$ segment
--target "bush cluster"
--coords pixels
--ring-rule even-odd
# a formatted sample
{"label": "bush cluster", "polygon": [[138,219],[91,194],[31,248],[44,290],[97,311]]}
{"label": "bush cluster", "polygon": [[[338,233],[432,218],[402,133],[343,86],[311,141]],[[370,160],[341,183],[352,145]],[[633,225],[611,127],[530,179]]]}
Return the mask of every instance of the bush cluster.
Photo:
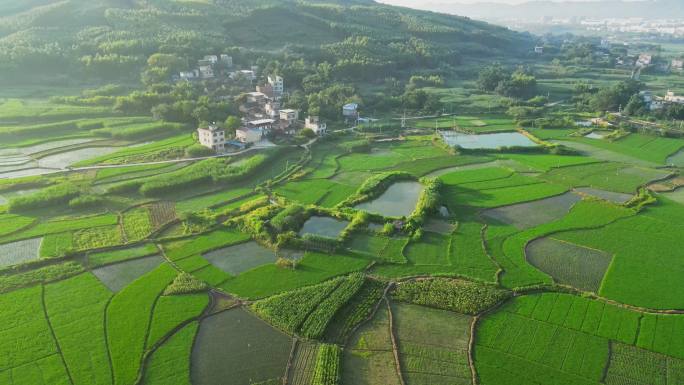
{"label": "bush cluster", "polygon": [[476,315],[490,308],[510,296],[510,292],[491,285],[445,278],[433,278],[406,282],[398,284],[393,291],[392,295],[396,300],[448,310],[466,314]]}

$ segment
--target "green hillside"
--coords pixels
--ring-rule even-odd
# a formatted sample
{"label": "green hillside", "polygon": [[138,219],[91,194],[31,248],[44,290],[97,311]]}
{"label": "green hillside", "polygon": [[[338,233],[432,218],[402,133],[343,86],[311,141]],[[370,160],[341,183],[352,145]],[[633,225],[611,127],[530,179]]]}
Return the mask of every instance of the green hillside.
{"label": "green hillside", "polygon": [[[247,48],[239,51],[243,56],[255,52],[297,56],[320,61],[362,63],[395,69],[412,68],[416,66],[436,67],[443,63],[458,64],[464,55],[473,57],[507,54],[530,47],[531,41],[528,36],[502,28],[464,18],[383,5],[364,0],[347,1],[201,0],[30,0],[26,1],[0,0],[0,76],[10,81],[36,79],[37,75],[83,77],[125,78],[143,66],[150,55],[157,52],[178,54],[192,61],[206,53],[229,52],[238,57],[237,48]],[[55,64],[59,65],[60,73],[55,73]]]}

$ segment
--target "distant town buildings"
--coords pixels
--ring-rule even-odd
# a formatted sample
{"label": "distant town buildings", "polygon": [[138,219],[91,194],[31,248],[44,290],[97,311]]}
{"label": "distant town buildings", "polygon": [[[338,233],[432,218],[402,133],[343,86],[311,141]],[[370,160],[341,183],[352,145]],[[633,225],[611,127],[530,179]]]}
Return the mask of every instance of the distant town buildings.
{"label": "distant town buildings", "polygon": [[680,71],[684,69],[684,59],[673,59],[671,62],[671,69],[674,70]]}
{"label": "distant town buildings", "polygon": [[242,143],[248,144],[252,144],[256,143],[260,141],[264,138],[265,134],[265,130],[258,128],[250,128],[244,127],[236,130],[236,135],[235,139]]}
{"label": "distant town buildings", "polygon": [[269,75],[268,78],[268,84],[271,86],[274,98],[279,99],[283,96],[284,92],[284,81],[282,77],[280,76],[272,75],[274,76]]}
{"label": "distant town buildings", "polygon": [[653,56],[650,54],[641,53],[639,56],[636,63],[637,66],[645,67],[651,65],[653,61]]}
{"label": "distant town buildings", "polygon": [[199,142],[202,146],[209,148],[217,152],[224,152],[226,139],[225,134],[225,130],[221,128],[215,124],[211,124],[207,127],[200,127],[197,129]]}
{"label": "distant town buildings", "polygon": [[357,120],[359,115],[358,112],[358,104],[356,103],[348,103],[350,104],[345,104],[342,108],[342,112],[345,119],[348,120],[352,120],[356,121]]}

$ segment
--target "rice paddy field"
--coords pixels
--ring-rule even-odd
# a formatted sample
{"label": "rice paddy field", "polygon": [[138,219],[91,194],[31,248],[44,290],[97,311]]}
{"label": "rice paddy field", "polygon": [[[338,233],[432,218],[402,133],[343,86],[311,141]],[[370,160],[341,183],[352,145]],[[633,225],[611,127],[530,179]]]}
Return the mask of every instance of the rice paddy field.
{"label": "rice paddy field", "polygon": [[[684,264],[681,259],[684,207],[678,192],[648,193],[645,186],[680,174],[667,161],[681,149],[683,141],[634,133],[615,141],[570,136],[572,129],[530,129],[539,139],[569,142],[583,151],[560,156],[541,147],[522,152],[487,148],[463,154],[448,148],[432,130],[455,130],[468,135],[515,132],[519,125],[506,115],[480,111],[413,121],[422,132],[388,139],[353,132],[331,135],[306,146],[282,145],[212,160],[183,159],[183,150],[195,143],[190,131],[172,128],[160,136],[149,119],[112,116],[106,111],[3,101],[0,118],[0,136],[16,134],[0,148],[0,348],[0,384],[131,385],[375,384],[419,385],[681,384],[684,371]],[[102,138],[103,130],[118,126],[150,135]],[[442,90],[444,99],[466,97]],[[48,133],[47,141],[36,140],[36,133]],[[23,117],[22,108],[41,118]],[[34,173],[35,169],[50,169],[54,174]],[[472,106],[489,101],[477,97]],[[421,289],[406,294],[407,286]]]}

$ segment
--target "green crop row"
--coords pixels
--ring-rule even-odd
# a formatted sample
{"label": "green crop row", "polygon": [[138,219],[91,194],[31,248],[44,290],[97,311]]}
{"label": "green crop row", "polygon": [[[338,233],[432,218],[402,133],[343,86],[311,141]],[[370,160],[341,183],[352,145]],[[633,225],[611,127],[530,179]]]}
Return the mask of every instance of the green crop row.
{"label": "green crop row", "polygon": [[409,281],[398,284],[392,293],[392,297],[399,301],[417,304],[474,315],[488,309],[509,297],[510,293],[494,286],[466,281],[443,278],[435,278],[422,280]]}
{"label": "green crop row", "polygon": [[318,352],[312,381],[312,385],[338,385],[340,382],[342,352],[339,346],[330,344],[320,344]]}
{"label": "green crop row", "polygon": [[128,242],[135,242],[144,239],[149,236],[152,231],[152,225],[148,210],[144,208],[129,211],[123,214],[123,229]]}
{"label": "green crop row", "polygon": [[209,303],[209,296],[205,293],[200,294],[161,296],[155,304],[146,344],[147,349],[151,348],[176,327],[186,321],[199,316]]}
{"label": "green crop row", "polygon": [[385,285],[383,282],[367,279],[362,286],[349,302],[341,308],[327,327],[325,340],[337,343],[344,343],[356,327],[370,317],[375,307],[382,298],[384,293]]}

